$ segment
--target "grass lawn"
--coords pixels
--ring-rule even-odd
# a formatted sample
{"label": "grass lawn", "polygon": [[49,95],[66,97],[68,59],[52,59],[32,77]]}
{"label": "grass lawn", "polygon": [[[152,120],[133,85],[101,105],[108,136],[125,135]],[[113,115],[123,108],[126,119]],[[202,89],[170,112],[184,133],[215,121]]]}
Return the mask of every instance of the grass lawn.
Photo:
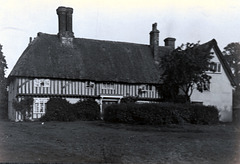
{"label": "grass lawn", "polygon": [[203,163],[210,164],[236,164],[240,163],[240,145],[239,141],[240,133],[240,129],[228,124],[223,124],[211,126],[195,125],[173,125],[157,127],[138,125],[111,124],[100,121],[53,122],[46,122],[43,124],[40,122],[17,122],[0,121],[0,162],[33,162],[84,163],[135,163],[139,164],[154,163],[186,164],[195,163],[199,164]]}

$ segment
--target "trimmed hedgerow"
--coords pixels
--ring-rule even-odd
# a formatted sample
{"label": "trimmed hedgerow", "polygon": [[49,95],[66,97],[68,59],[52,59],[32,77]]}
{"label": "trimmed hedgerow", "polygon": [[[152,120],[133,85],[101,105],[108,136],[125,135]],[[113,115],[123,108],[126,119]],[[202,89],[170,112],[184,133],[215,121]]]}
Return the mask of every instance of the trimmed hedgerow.
{"label": "trimmed hedgerow", "polygon": [[213,124],[218,123],[218,112],[216,108],[212,106],[201,106],[186,104],[163,103],[157,104],[158,103],[148,104],[140,104],[130,103],[128,104],[115,104],[107,107],[104,112],[104,120],[110,122],[122,123],[137,124],[163,125],[168,124],[179,124],[183,123],[202,124]]}
{"label": "trimmed hedgerow", "polygon": [[47,107],[46,112],[44,116],[40,118],[40,121],[66,121],[85,120],[98,120],[100,115],[100,111],[99,106],[95,101],[91,99],[87,99],[83,101],[80,101],[75,104],[72,104],[67,101],[67,100],[59,98],[51,98],[47,103]]}
{"label": "trimmed hedgerow", "polygon": [[87,100],[77,102],[77,103],[73,105],[74,112],[76,117],[77,117],[78,120],[90,120],[88,121],[95,120],[99,120],[100,118],[100,108],[98,104],[95,100],[91,99],[85,99]]}

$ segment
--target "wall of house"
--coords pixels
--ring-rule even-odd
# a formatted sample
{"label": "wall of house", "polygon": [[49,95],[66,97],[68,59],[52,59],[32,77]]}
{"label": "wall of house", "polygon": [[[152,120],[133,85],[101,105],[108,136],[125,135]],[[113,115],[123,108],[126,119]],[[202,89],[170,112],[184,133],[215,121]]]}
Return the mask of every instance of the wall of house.
{"label": "wall of house", "polygon": [[[22,78],[18,78],[18,92],[16,92],[20,95],[37,95],[41,96],[46,95],[46,96],[50,95],[71,96],[77,96],[75,97],[82,96],[98,96],[102,94],[112,95],[133,96],[138,96],[142,98],[159,98],[155,85],[154,87],[152,84],[151,89],[146,89],[146,88],[142,90],[141,94],[139,94],[139,89],[143,87],[143,85],[128,84],[112,83],[93,83],[94,85],[93,86],[89,86],[89,81],[84,82],[82,81],[62,80],[48,79],[36,79]],[[35,84],[37,80],[40,81],[39,84]],[[43,85],[40,84],[43,83]]]}
{"label": "wall of house", "polygon": [[[10,83],[10,87],[9,93],[11,91],[9,102],[10,106],[9,115],[10,120],[21,120],[22,118],[20,113],[14,111],[12,107],[12,100],[14,96],[19,101],[26,96],[30,96],[34,98],[39,98],[62,97],[67,99],[70,103],[74,103],[81,99],[85,97],[90,97],[99,98],[100,106],[103,99],[105,102],[105,96],[109,99],[114,98],[112,99],[120,98],[126,96],[138,96],[143,99],[155,99],[159,98],[156,87],[152,85],[148,85],[145,89],[144,86],[139,84],[139,85],[130,84],[110,83],[96,83],[88,81],[59,80],[55,79],[48,79],[26,78],[17,78]],[[33,114],[34,118],[38,118],[43,115],[43,113]],[[33,104],[33,110],[36,108]],[[10,88],[14,85],[14,89]]]}
{"label": "wall of house", "polygon": [[[214,72],[208,72],[208,75],[212,76],[211,77],[210,90],[206,90],[202,93],[196,90],[195,89],[191,97],[191,101],[194,102],[201,102],[205,105],[212,105],[217,107],[219,111],[220,117],[220,121],[228,122],[232,121],[232,113],[233,93],[233,88],[225,72],[224,71],[222,65],[221,67],[221,72],[217,72],[213,73]],[[214,53],[214,58],[211,60],[214,62],[219,63],[219,61],[213,49],[210,51]]]}

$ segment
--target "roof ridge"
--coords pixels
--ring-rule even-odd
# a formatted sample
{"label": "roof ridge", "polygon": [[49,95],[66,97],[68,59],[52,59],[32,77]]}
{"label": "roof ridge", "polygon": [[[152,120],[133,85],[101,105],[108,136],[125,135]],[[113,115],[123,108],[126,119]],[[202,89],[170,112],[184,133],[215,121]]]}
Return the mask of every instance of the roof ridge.
{"label": "roof ridge", "polygon": [[[73,38],[78,40],[79,39],[94,41],[109,42],[113,43],[128,44],[139,45],[150,46],[147,44],[139,43],[135,43],[128,41],[130,42],[126,41],[114,41],[110,40],[98,39],[84,38],[79,37],[75,37]],[[38,32],[37,35],[37,37],[46,36],[56,36],[57,38],[57,34],[51,34],[40,32]],[[161,47],[160,45],[159,47]]]}

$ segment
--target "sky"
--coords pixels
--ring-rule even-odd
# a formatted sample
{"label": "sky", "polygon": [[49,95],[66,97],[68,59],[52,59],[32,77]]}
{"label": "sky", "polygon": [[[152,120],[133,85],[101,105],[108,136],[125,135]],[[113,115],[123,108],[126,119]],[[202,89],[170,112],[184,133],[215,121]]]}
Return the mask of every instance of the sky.
{"label": "sky", "polygon": [[115,41],[128,42],[144,44],[149,44],[149,32],[151,31],[153,23],[158,23],[157,27],[160,32],[159,39],[160,46],[164,45],[163,40],[168,37],[172,37],[176,38],[176,47],[188,42],[193,43],[200,41],[200,44],[216,39],[221,50],[230,43],[240,41],[240,0],[147,0],[6,0],[0,0],[0,43],[3,47],[2,51],[6,57],[8,67],[6,75],[9,74],[19,58],[28,45],[30,37],[36,37],[38,32],[53,34],[58,34],[58,18],[55,10],[60,6],[73,7],[73,31],[76,38],[84,38]]}

